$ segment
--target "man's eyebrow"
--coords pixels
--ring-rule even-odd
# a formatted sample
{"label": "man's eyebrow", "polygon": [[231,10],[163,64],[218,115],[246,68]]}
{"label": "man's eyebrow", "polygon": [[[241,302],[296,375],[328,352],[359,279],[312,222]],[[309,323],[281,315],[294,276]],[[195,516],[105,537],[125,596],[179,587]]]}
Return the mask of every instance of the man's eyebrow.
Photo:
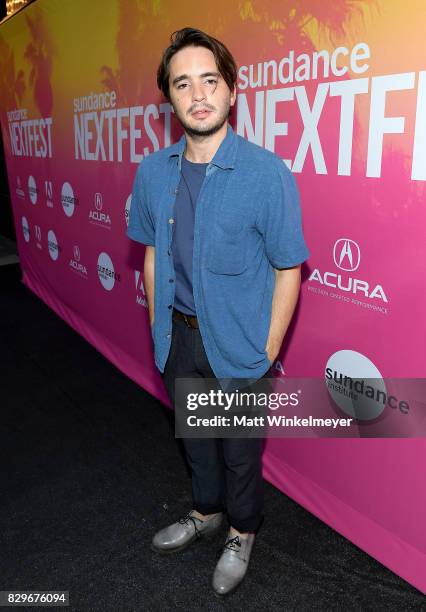
{"label": "man's eyebrow", "polygon": [[[185,80],[190,79],[189,75],[185,74],[181,74],[183,75],[180,75],[174,79],[173,78],[172,84],[174,85],[183,80]],[[221,73],[217,72],[206,72],[199,75],[200,78],[204,78],[210,76],[219,77]]]}

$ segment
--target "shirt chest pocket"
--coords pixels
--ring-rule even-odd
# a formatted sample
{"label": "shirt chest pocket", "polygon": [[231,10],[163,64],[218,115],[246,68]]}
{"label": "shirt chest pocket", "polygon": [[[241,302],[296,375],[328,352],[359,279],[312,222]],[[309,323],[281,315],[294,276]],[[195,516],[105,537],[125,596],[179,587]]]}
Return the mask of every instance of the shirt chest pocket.
{"label": "shirt chest pocket", "polygon": [[209,248],[207,254],[207,268],[215,274],[236,275],[243,273],[247,267],[247,231],[239,228],[234,229],[217,224],[213,230],[209,240]]}

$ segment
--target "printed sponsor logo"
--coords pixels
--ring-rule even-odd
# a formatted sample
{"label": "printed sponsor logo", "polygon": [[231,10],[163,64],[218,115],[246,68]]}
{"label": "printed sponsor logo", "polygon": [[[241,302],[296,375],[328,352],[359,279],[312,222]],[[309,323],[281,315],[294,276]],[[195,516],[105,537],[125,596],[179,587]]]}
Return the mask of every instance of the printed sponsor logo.
{"label": "printed sponsor logo", "polygon": [[111,220],[110,215],[103,211],[103,198],[101,193],[97,192],[94,196],[94,209],[89,210],[89,222],[96,225],[101,226],[108,229],[111,229]]}
{"label": "printed sponsor logo", "polygon": [[375,419],[381,415],[387,408],[399,410],[402,414],[408,414],[409,406],[407,401],[399,399],[387,391],[385,382],[377,366],[367,357],[361,353],[351,350],[340,350],[331,355],[327,362],[325,369],[325,380],[329,394],[340,409],[347,414],[361,421],[367,421]]}
{"label": "printed sponsor logo", "polygon": [[357,242],[348,238],[339,238],[335,243],[333,249],[333,260],[337,270],[332,271],[315,268],[308,279],[308,291],[382,313],[387,314],[389,300],[382,285],[377,283],[358,278],[358,271],[356,276],[352,275],[359,269],[361,258],[361,250]]}
{"label": "printed sponsor logo", "polygon": [[64,212],[67,217],[70,217],[74,214],[75,206],[79,204],[79,200],[75,196],[72,187],[69,182],[64,182],[61,191],[61,202]]}
{"label": "printed sponsor logo", "polygon": [[139,270],[135,270],[135,276],[136,298],[136,303],[148,309],[148,304],[145,291],[142,274]]}
{"label": "printed sponsor logo", "polygon": [[335,265],[340,269],[346,271],[355,271],[359,267],[360,261],[360,250],[359,246],[355,241],[345,238],[341,239],[338,239],[335,244],[333,250],[333,257]]}
{"label": "printed sponsor logo", "polygon": [[34,177],[31,174],[28,179],[28,192],[31,203],[34,205],[37,203],[38,193],[38,191]]}
{"label": "printed sponsor logo", "polygon": [[48,233],[47,237],[48,241],[48,246],[49,254],[52,260],[55,261],[59,258],[60,248],[55,234],[53,230],[49,230]]}
{"label": "printed sponsor logo", "polygon": [[48,207],[53,208],[53,186],[52,181],[45,180],[45,189],[46,203]]}
{"label": "printed sponsor logo", "polygon": [[30,239],[30,231],[28,221],[26,217],[24,215],[22,218],[22,229],[25,242],[27,242],[28,243]]}
{"label": "printed sponsor logo", "polygon": [[125,205],[125,219],[126,225],[128,228],[129,223],[130,213],[130,209],[132,197],[132,194],[130,194],[127,199]]}
{"label": "printed sponsor logo", "polygon": [[121,282],[120,274],[116,274],[113,263],[110,257],[105,251],[99,254],[97,266],[98,274],[99,279],[101,283],[105,290],[110,291],[113,289],[116,281]]}
{"label": "printed sponsor logo", "polygon": [[73,257],[70,259],[69,264],[70,269],[75,273],[76,273],[83,278],[87,279],[88,277],[87,267],[81,261],[81,254],[79,245],[73,245]]}
{"label": "printed sponsor logo", "polygon": [[42,249],[41,238],[41,226],[36,224],[34,227],[35,228],[35,232],[36,244],[37,248],[41,250]]}

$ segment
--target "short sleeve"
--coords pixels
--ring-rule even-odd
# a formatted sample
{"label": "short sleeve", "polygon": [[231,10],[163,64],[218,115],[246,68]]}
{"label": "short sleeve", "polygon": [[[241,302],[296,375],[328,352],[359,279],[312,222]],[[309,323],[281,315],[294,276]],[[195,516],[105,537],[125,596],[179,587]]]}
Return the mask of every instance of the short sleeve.
{"label": "short sleeve", "polygon": [[155,246],[155,225],[152,214],[147,204],[146,191],[146,187],[142,178],[142,164],[140,164],[136,173],[132,193],[129,217],[129,223],[127,231],[127,236],[132,239],[146,245]]}
{"label": "short sleeve", "polygon": [[266,196],[262,203],[256,219],[256,227],[263,237],[267,257],[274,268],[288,268],[300,264],[309,258],[310,254],[305,242],[303,234],[301,212],[298,189],[293,175],[281,160],[278,161],[271,183],[266,191]]}

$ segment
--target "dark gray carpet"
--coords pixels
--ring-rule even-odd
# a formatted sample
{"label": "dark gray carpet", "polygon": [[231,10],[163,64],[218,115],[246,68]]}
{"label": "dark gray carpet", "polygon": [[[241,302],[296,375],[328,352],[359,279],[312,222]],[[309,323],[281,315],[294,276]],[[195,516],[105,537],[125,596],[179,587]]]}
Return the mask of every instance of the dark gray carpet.
{"label": "dark gray carpet", "polygon": [[8,266],[12,264],[11,269],[17,270],[13,265],[19,263],[19,258],[16,247],[16,243],[5,236],[0,234],[0,266]]}
{"label": "dark gray carpet", "polygon": [[71,611],[207,610],[356,611],[426,610],[424,596],[273,487],[265,483],[266,508],[264,525],[259,533],[245,582],[226,602],[218,601],[211,591],[210,580],[226,530],[211,541],[200,541],[178,555],[158,556],[149,547],[153,533],[191,509],[190,479],[178,442],[174,439],[172,413],[122,374],[17,281],[17,268],[0,276],[1,467],[0,540],[0,589],[70,590]]}

